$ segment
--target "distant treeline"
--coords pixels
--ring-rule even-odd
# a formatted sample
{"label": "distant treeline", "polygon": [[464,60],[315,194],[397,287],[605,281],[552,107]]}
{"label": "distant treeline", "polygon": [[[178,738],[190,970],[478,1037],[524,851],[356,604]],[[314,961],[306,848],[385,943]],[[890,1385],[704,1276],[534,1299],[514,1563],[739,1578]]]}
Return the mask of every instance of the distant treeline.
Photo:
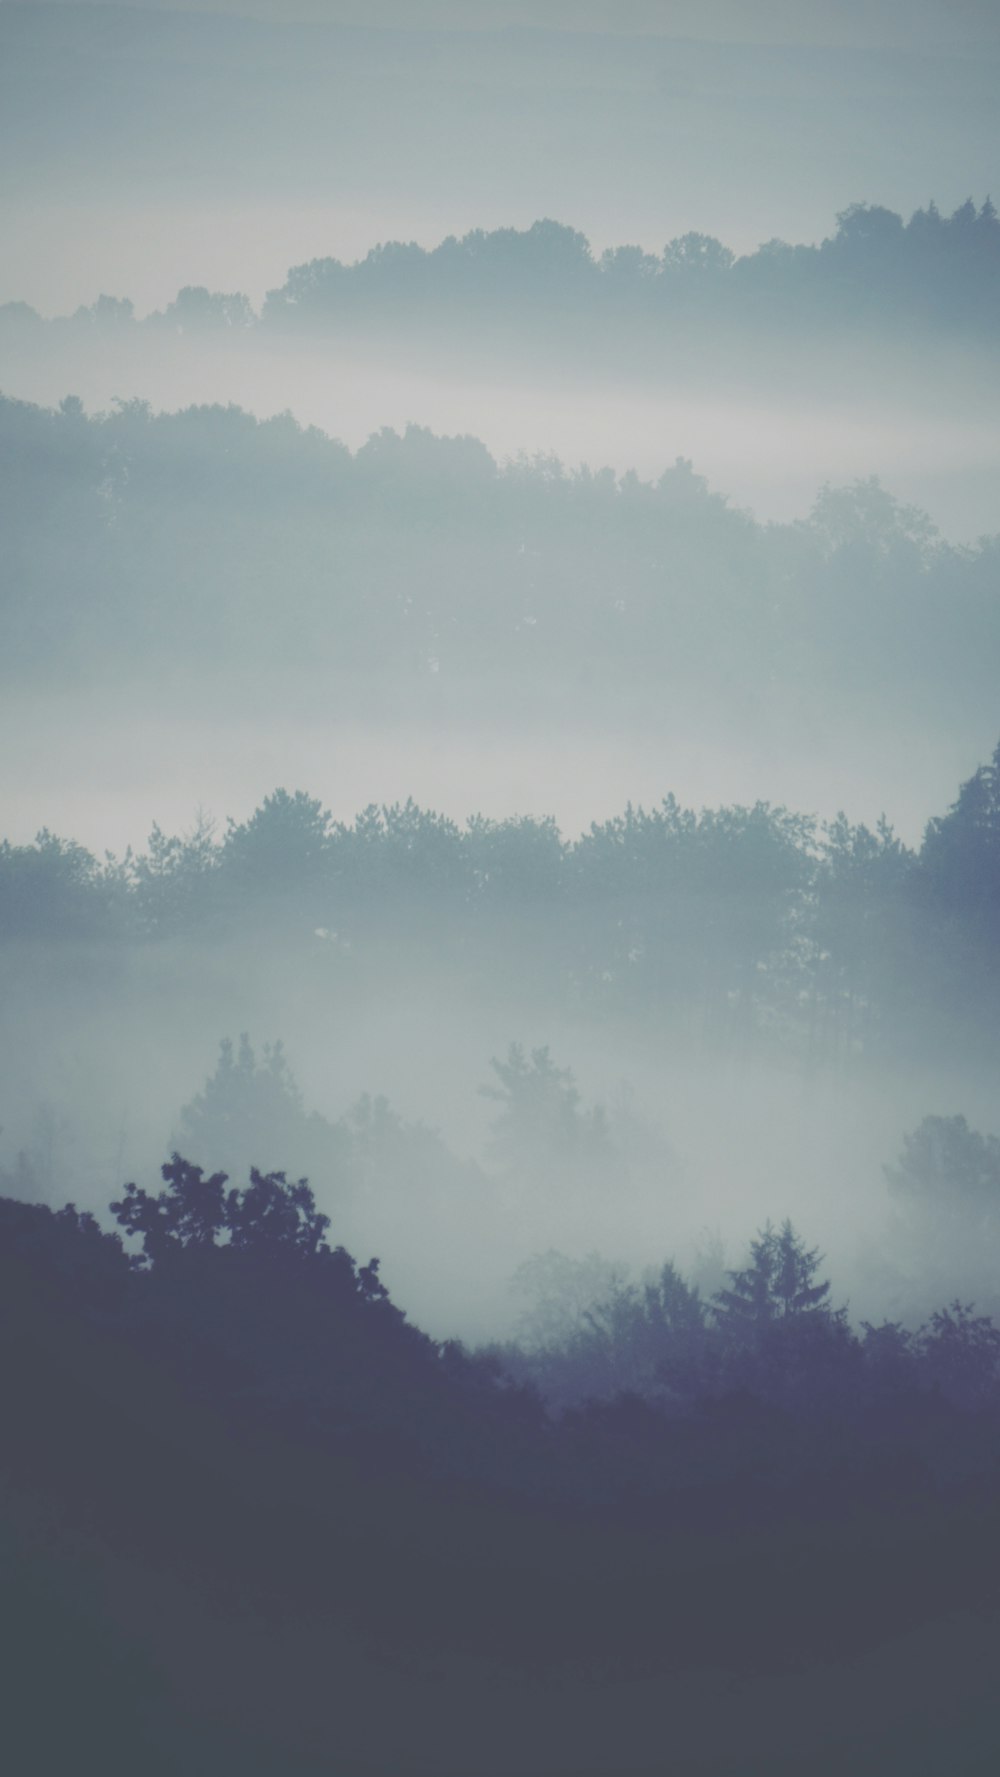
{"label": "distant treeline", "polygon": [[[977,209],[971,198],[947,217],[932,203],[905,220],[878,204],[855,203],[838,215],[836,232],[816,246],[773,239],[741,258],[715,237],[693,232],[671,240],[660,255],[628,244],[594,255],[584,234],[548,218],[525,229],[472,230],[461,238],[450,236],[433,249],[397,241],[382,243],[353,265],[323,257],[290,269],[284,286],[269,292],[259,316],[245,295],[187,286],[167,308],[137,322],[131,300],[105,295],[59,324],[104,330],[140,325],[188,334],[252,329],[325,331],[391,324],[432,330],[437,325],[514,323],[521,332],[581,321],[608,330],[617,324],[693,328],[728,320],[766,326],[861,325],[895,333],[903,326],[996,335],[1000,310],[1000,222],[989,198]],[[0,311],[7,324],[41,325],[41,318],[25,304],[11,302]]]}
{"label": "distant treeline", "polygon": [[471,818],[464,826],[413,805],[365,809],[352,824],[336,820],[306,793],[277,790],[243,823],[230,822],[220,842],[204,823],[186,838],[153,831],[146,854],[99,862],[81,846],[42,832],[32,846],[0,846],[0,928],[13,950],[29,941],[143,944],[178,937],[197,944],[266,930],[274,941],[328,945],[332,966],[350,978],[385,966],[386,956],[416,950],[452,978],[517,980],[554,1004],[652,1019],[705,1043],[767,1043],[842,1061],[883,1048],[894,1054],[947,1052],[956,1044],[994,1049],[1000,1014],[1000,747],[963,787],[952,810],[929,823],[919,852],[909,851],[884,822],[873,831],[842,816],[828,825],[765,804],[694,812],[669,798],[651,811],[635,807],[567,842],[552,820]]}
{"label": "distant treeline", "polygon": [[498,464],[475,438],[382,430],[357,452],[286,415],[261,422],[236,407],[207,407],[160,415],[138,400],[93,418],[70,396],[57,412],[0,398],[0,680],[61,682],[66,671],[161,685],[165,670],[220,690],[218,669],[251,668],[269,688],[284,667],[300,684],[406,683],[419,698],[474,694],[476,707],[504,715],[522,693],[577,703],[590,722],[606,698],[664,709],[667,693],[754,725],[763,707],[800,709],[805,699],[841,705],[845,683],[879,715],[953,724],[995,717],[1000,667],[1000,539],[962,548],[941,542],[925,514],[896,500],[873,479],[821,491],[807,521],[766,525],[731,507],[681,458],[655,482],[608,470],[567,472],[553,457]]}

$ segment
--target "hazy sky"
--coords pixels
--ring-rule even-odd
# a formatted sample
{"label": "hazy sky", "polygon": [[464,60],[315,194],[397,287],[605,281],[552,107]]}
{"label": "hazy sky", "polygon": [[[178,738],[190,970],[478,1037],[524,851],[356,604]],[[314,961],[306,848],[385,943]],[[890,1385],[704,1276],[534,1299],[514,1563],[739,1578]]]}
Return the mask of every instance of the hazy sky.
{"label": "hazy sky", "polygon": [[[1000,9],[995,0],[417,0],[230,0],[131,0],[137,10],[231,13],[270,20],[324,22],[413,29],[494,29],[514,25],[621,33],[677,35],[720,41],[913,47],[917,43],[1000,42]],[[69,0],[71,6],[86,0]]]}
{"label": "hazy sky", "polygon": [[[692,230],[715,234],[741,253],[772,237],[815,241],[834,229],[836,212],[854,201],[882,202],[907,214],[933,197],[944,210],[1000,190],[1000,134],[996,127],[1000,10],[993,0],[838,0],[617,0],[543,0],[424,0],[222,0],[171,8],[146,0],[137,8],[0,3],[1,301],[26,300],[44,313],[67,312],[105,292],[132,297],[140,314],[164,304],[186,283],[245,290],[256,302],[297,262],[327,255],[354,260],[380,239],[415,239],[427,246],[473,227],[524,226],[546,214],[585,230],[597,250],[631,240],[657,252],[670,236]],[[481,39],[469,27],[548,26],[551,33]],[[314,23],[387,27],[350,36],[310,30]]]}

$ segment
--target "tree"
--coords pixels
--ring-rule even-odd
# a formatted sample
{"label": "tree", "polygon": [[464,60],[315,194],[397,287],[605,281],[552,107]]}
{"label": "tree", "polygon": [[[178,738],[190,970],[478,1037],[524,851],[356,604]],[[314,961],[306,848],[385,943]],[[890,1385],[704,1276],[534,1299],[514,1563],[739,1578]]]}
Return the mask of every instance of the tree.
{"label": "tree", "polygon": [[32,845],[14,846],[5,840],[0,845],[0,927],[9,940],[40,936],[60,940],[101,937],[114,931],[115,915],[124,909],[127,893],[127,871],[108,856],[102,865],[84,847],[41,829]]}
{"label": "tree", "polygon": [[717,1293],[712,1303],[715,1322],[722,1341],[720,1372],[730,1387],[791,1408],[813,1410],[818,1403],[848,1396],[857,1383],[862,1350],[851,1332],[844,1309],[833,1310],[828,1302],[830,1283],[816,1280],[822,1256],[814,1249],[808,1249],[787,1219],[777,1231],[768,1223],[751,1245],[749,1266],[730,1273],[730,1287]]}
{"label": "tree", "polygon": [[904,1136],[902,1152],[895,1166],[884,1168],[890,1191],[904,1212],[927,1226],[952,1227],[979,1233],[1000,1230],[1000,1139],[992,1135],[984,1136],[969,1127],[965,1116],[926,1116],[914,1133]]}
{"label": "tree", "polygon": [[972,1304],[955,1300],[945,1309],[935,1312],[916,1338],[924,1378],[957,1404],[969,1408],[976,1408],[996,1400],[1000,1355],[1000,1331],[988,1316],[974,1314]]}
{"label": "tree", "polygon": [[828,555],[840,550],[851,550],[856,558],[861,551],[882,562],[893,553],[905,552],[908,559],[916,567],[926,564],[937,530],[928,515],[915,506],[900,502],[884,488],[877,476],[870,476],[837,488],[825,483],[817,496],[810,513],[809,524]]}
{"label": "tree", "polygon": [[742,1270],[729,1271],[730,1286],[718,1292],[713,1299],[715,1321],[726,1334],[740,1342],[753,1339],[772,1326],[811,1316],[829,1316],[829,1281],[814,1281],[822,1259],[817,1249],[807,1249],[787,1218],[778,1231],[769,1222],[751,1243],[749,1265]]}
{"label": "tree", "polygon": [[829,1055],[848,1059],[855,1047],[865,1047],[879,1028],[879,1022],[909,989],[912,977],[911,890],[915,860],[883,817],[873,831],[862,824],[853,827],[842,813],[825,825],[814,883],[811,924],[811,1039]]}
{"label": "tree", "polygon": [[177,1250],[214,1247],[226,1226],[226,1173],[218,1172],[206,1177],[202,1168],[187,1161],[176,1152],[161,1170],[167,1188],[155,1196],[131,1182],[125,1184],[123,1199],[110,1204],[110,1211],[127,1234],[142,1241],[142,1252],[134,1261],[140,1268],[161,1263]]}
{"label": "tree", "polygon": [[663,276],[669,279],[678,278],[700,282],[707,279],[721,279],[732,269],[735,259],[734,252],[715,238],[694,231],[670,240],[663,252]]}
{"label": "tree", "polygon": [[293,793],[278,787],[244,823],[229,822],[219,861],[222,879],[241,907],[273,911],[276,903],[291,910],[304,919],[323,919],[328,895],[327,885],[331,820],[321,803],[300,790]]}
{"label": "tree", "polygon": [[[71,1202],[56,1212],[45,1205],[12,1200],[5,1195],[0,1196],[0,1296],[9,1313],[17,1291],[33,1292],[39,1288],[52,1292],[61,1309],[70,1303],[103,1310],[120,1305],[127,1287],[129,1269],[119,1236],[103,1231],[92,1214],[78,1211]],[[0,1183],[6,1191],[6,1182],[1,1174]]]}
{"label": "tree", "polygon": [[452,820],[419,807],[411,798],[404,804],[365,807],[350,826],[338,823],[332,834],[330,856],[336,875],[338,903],[352,932],[389,917],[397,931],[409,933],[414,927],[423,937],[430,922],[439,922],[451,933],[467,902],[467,860],[460,831]]}
{"label": "tree", "polygon": [[141,1269],[162,1265],[178,1255],[221,1250],[250,1259],[276,1260],[282,1258],[322,1265],[325,1274],[342,1274],[349,1268],[359,1296],[382,1301],[388,1294],[378,1278],[378,1259],[359,1269],[342,1248],[331,1249],[326,1238],[330,1218],[319,1211],[307,1179],[289,1182],[283,1172],[263,1173],[251,1166],[249,1185],[225,1190],[229,1177],[221,1171],[206,1177],[204,1170],[175,1152],[161,1170],[166,1188],[155,1196],[132,1182],[125,1185],[123,1198],[109,1207],[125,1233],[142,1241],[142,1251],[133,1262]]}
{"label": "tree", "polygon": [[132,878],[137,900],[140,922],[146,930],[159,936],[182,936],[203,925],[216,906],[215,890],[218,883],[219,848],[215,841],[215,822],[204,811],[198,810],[193,828],[184,836],[167,836],[155,823],[150,834],[146,853],[136,858],[132,866]]}
{"label": "tree", "polygon": [[901,1396],[912,1391],[918,1377],[919,1346],[915,1335],[900,1323],[886,1320],[876,1325],[865,1320],[861,1323],[863,1336],[861,1351],[865,1382],[870,1392],[883,1397]]}
{"label": "tree", "polygon": [[518,1338],[530,1348],[552,1347],[565,1344],[581,1331],[591,1313],[626,1285],[624,1269],[594,1251],[578,1261],[552,1248],[521,1262],[511,1281],[511,1292],[525,1304],[518,1321]]}
{"label": "tree", "polygon": [[598,1107],[588,1114],[581,1111],[579,1094],[572,1071],[557,1066],[547,1045],[532,1050],[528,1056],[520,1042],[509,1045],[506,1061],[493,1058],[490,1064],[500,1084],[480,1086],[480,1094],[497,1102],[501,1108],[493,1123],[491,1150],[502,1163],[514,1169],[556,1165],[604,1151],[608,1145],[604,1112]]}
{"label": "tree", "polygon": [[73,316],[75,322],[89,325],[105,330],[131,327],[135,322],[134,305],[130,299],[116,297],[102,293],[91,307],[80,306]]}
{"label": "tree", "polygon": [[718,1348],[699,1287],[688,1282],[672,1262],[667,1262],[655,1277],[646,1279],[637,1306],[635,1330],[642,1355],[659,1388],[665,1388],[677,1400],[688,1404],[715,1391],[719,1377]]}
{"label": "tree", "polygon": [[1000,1238],[1000,1139],[972,1130],[963,1116],[929,1116],[905,1138],[896,1165],[883,1168],[896,1213],[889,1232],[895,1257],[894,1268],[898,1298],[913,1320],[961,1290],[995,1313],[1000,1307],[997,1255]]}
{"label": "tree", "polygon": [[979,930],[993,942],[1000,941],[1000,742],[988,764],[981,766],[960,788],[958,799],[946,815],[932,819],[927,826],[919,859],[921,873],[932,894],[948,915],[974,921]]}
{"label": "tree", "polygon": [[579,1262],[552,1251],[526,1263],[515,1276],[514,1287],[534,1298],[533,1310],[520,1321],[521,1347],[506,1351],[507,1367],[530,1378],[553,1403],[563,1407],[630,1394],[678,1409],[717,1393],[722,1372],[720,1339],[698,1291],[670,1261],[638,1283],[629,1282],[623,1269],[593,1254]]}
{"label": "tree", "polygon": [[243,330],[252,326],[256,318],[249,300],[242,292],[228,293],[211,292],[204,286],[186,286],[179,291],[174,301],[162,312],[151,318],[154,324],[170,326],[181,334],[194,333],[207,330]]}
{"label": "tree", "polygon": [[330,1218],[317,1210],[313,1194],[305,1178],[289,1183],[282,1172],[264,1174],[252,1167],[249,1185],[241,1191],[231,1191],[226,1198],[225,1223],[232,1250],[251,1253],[280,1249],[310,1258],[327,1249],[326,1234]]}
{"label": "tree", "polygon": [[242,1172],[257,1162],[270,1169],[281,1160],[325,1184],[342,1179],[351,1143],[347,1132],[315,1112],[307,1112],[281,1041],[265,1045],[260,1061],[246,1033],[242,1033],[237,1050],[229,1037],[221,1040],[216,1068],[201,1090],[182,1110],[180,1120],[183,1144],[205,1164]]}
{"label": "tree", "polygon": [[901,216],[882,206],[856,202],[837,214],[838,231],[834,241],[828,244],[840,254],[849,254],[867,262],[891,254],[901,243],[904,225]]}
{"label": "tree", "polygon": [[603,251],[598,264],[602,286],[618,297],[631,295],[640,291],[648,293],[661,273],[661,264],[657,257],[634,245],[624,245]]}
{"label": "tree", "polygon": [[[419,1121],[408,1120],[394,1110],[386,1097],[363,1092],[336,1126],[348,1145],[352,1194],[367,1198],[365,1218],[384,1213],[398,1234],[408,1214],[414,1218],[414,1235],[426,1228],[428,1218],[443,1213],[445,1204],[454,1212],[456,1194],[465,1199],[471,1187],[482,1180],[477,1165],[457,1159],[438,1130]],[[405,1198],[399,1195],[400,1186],[405,1187]]]}

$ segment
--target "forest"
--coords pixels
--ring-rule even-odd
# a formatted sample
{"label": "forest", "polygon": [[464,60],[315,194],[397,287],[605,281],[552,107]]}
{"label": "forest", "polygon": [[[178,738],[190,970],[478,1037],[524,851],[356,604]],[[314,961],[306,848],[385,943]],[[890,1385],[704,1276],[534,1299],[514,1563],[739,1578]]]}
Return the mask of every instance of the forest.
{"label": "forest", "polygon": [[230,819],[221,836],[202,821],[184,836],[153,829],[147,851],[99,860],[77,842],[42,831],[31,845],[0,844],[0,904],[7,966],[16,970],[27,945],[116,947],[126,956],[169,943],[194,953],[237,940],[306,947],[325,942],[353,981],[382,967],[388,947],[426,963],[444,981],[508,980],[582,1019],[617,1017],[677,1026],[687,1044],[769,1049],[839,1066],[864,1058],[978,1053],[985,1070],[995,1065],[1000,947],[1000,746],[962,787],[951,809],[929,821],[919,849],[910,850],[884,821],[875,831],[842,815],[827,823],[766,804],[694,811],[669,796],[656,808],[633,807],[569,841],[551,819],[471,817],[464,825],[413,804],[365,808],[352,822],[338,821],[306,792],[277,789],[243,823]]}
{"label": "forest", "polygon": [[[990,1658],[1000,1454],[1000,1132],[995,1091],[1000,1004],[1000,746],[996,746],[996,538],[956,545],[871,477],[821,490],[807,519],[765,524],[713,492],[685,459],[655,482],[526,458],[501,464],[476,439],[385,429],[355,452],[314,428],[218,405],[160,414],[136,400],[93,415],[72,397],[58,407],[2,402],[4,657],[13,744],[26,752],[50,729],[64,763],[106,719],[124,756],[141,718],[117,716],[121,685],[159,711],[171,743],[208,711],[224,763],[241,705],[277,747],[286,703],[321,722],[406,709],[439,751],[436,724],[491,716],[506,747],[533,708],[656,749],[664,704],[694,733],[692,709],[749,748],[777,718],[799,742],[851,683],[850,723],[920,734],[905,774],[919,809],[935,807],[919,761],[989,743],[919,827],[767,801],[632,800],[577,827],[534,812],[460,814],[411,797],[361,806],[281,786],[221,823],[202,807],[112,851],[48,828],[0,842],[0,1218],[8,1597],[17,1626],[12,1732],[42,1777],[65,1768],[81,1731],[116,1771],[329,1771],[328,1660],[338,1668],[337,1756],[358,1772],[518,1771],[647,1771],[666,1693],[683,1769],[756,1771],[745,1731],[777,1770],[796,1770],[815,1695],[838,1697],[839,1726],[811,1770],[987,1770],[993,1707],[974,1676]],[[970,1701],[937,1720],[911,1700],[914,1669]],[[54,1662],[68,1706],[47,1715],[43,1676]],[[416,1709],[431,1761],[395,1725]],[[484,1749],[480,1722],[495,1711],[506,1724]]]}
{"label": "forest", "polygon": [[0,673],[24,686],[64,685],[70,675],[212,684],[217,698],[228,696],[222,666],[243,669],[301,699],[336,681],[340,700],[401,695],[510,712],[534,696],[553,714],[577,707],[593,722],[604,708],[640,698],[650,712],[697,687],[697,703],[760,725],[764,705],[800,718],[805,704],[836,705],[845,674],[869,714],[959,726],[976,739],[993,719],[1000,654],[996,599],[1000,568],[996,536],[959,546],[938,536],[930,516],[898,499],[873,476],[819,489],[808,517],[786,524],[763,524],[713,490],[684,458],[652,482],[610,470],[568,469],[552,456],[498,463],[477,439],[385,428],[356,451],[287,415],[264,421],[231,406],[158,413],[136,400],[91,417],[69,396],[56,411],[0,399],[4,559],[8,576]]}
{"label": "forest", "polygon": [[1000,568],[998,16],[983,0],[417,0],[12,0],[0,6],[0,1477],[1,1773],[17,1777],[992,1777],[1000,1767]]}
{"label": "forest", "polygon": [[[999,1327],[957,1299],[912,1332],[891,1320],[852,1329],[811,1251],[789,1223],[761,1227],[745,1259],[706,1299],[670,1262],[640,1288],[591,1275],[592,1306],[580,1313],[580,1280],[548,1255],[525,1345],[476,1352],[427,1338],[388,1297],[375,1257],[362,1265],[331,1240],[309,1184],[253,1169],[241,1185],[173,1155],[159,1192],[129,1182],[110,1210],[118,1232],[75,1210],[0,1199],[3,1321],[19,1357],[3,1374],[8,1486],[24,1548],[13,1563],[7,1596],[22,1621],[12,1660],[15,1736],[28,1724],[38,1769],[61,1769],[80,1733],[102,1748],[104,1768],[174,1772],[194,1748],[197,1769],[314,1770],[330,1729],[315,1650],[334,1656],[362,1695],[389,1693],[402,1710],[412,1682],[505,1704],[545,1757],[578,1744],[581,1684],[626,1682],[635,1694],[624,1743],[646,1747],[663,1668],[702,1689],[705,1664],[758,1701],[814,1663],[855,1671],[889,1637],[923,1632],[940,1669],[957,1650],[935,1641],[934,1624],[988,1617],[996,1587]],[[1000,1142],[930,1127],[909,1142],[897,1188],[943,1224],[967,1216],[979,1239],[995,1242],[1000,1191]],[[912,1705],[891,1750],[925,1770],[946,1753],[974,1771],[991,1718],[980,1705],[944,1728]],[[684,1759],[745,1757],[746,1742],[679,1709],[669,1730]],[[815,1761],[831,1773],[865,1732],[865,1703],[851,1677],[839,1692],[839,1726]],[[364,1769],[373,1732],[361,1711],[337,1721],[338,1755]],[[37,1675],[41,1639],[63,1677],[63,1710],[46,1713]],[[805,1721],[795,1705],[768,1740],[789,1771]],[[381,1759],[411,1759],[403,1723],[374,1735]],[[503,1727],[479,1768],[499,1772],[515,1751]],[[573,1720],[545,1715],[551,1689],[574,1702]],[[456,1735],[435,1729],[451,1769]],[[866,1746],[858,1768],[875,1772],[879,1749]],[[73,1472],[71,1514],[57,1476]],[[179,1685],[187,1702],[179,1716],[169,1699]]]}

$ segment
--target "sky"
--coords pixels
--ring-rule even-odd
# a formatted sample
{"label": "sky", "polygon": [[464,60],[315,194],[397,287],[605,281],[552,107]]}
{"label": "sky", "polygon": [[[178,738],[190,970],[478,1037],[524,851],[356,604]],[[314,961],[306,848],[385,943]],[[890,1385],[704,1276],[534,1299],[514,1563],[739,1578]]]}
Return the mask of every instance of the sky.
{"label": "sky", "polygon": [[[1000,39],[1000,9],[994,0],[418,0],[266,0],[131,0],[136,10],[229,13],[284,22],[303,21],[414,29],[499,29],[510,26],[694,37],[712,41],[912,47],[921,43],[997,43]],[[66,0],[73,7],[87,0]]]}

